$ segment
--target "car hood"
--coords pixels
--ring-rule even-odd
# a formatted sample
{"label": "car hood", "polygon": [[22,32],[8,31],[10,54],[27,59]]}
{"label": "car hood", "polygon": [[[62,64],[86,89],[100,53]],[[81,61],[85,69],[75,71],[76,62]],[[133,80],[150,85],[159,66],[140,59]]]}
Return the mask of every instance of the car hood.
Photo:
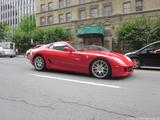
{"label": "car hood", "polygon": [[82,53],[95,55],[100,56],[106,56],[113,57],[122,58],[125,56],[119,53],[113,52],[99,51],[85,50],[82,51],[79,51]]}
{"label": "car hood", "polygon": [[131,59],[122,54],[114,52],[110,52],[100,51],[94,51],[88,50],[84,50],[79,52],[83,53],[81,54],[85,54],[98,56],[113,59],[111,60],[115,60],[117,58],[121,60],[126,64],[128,64],[132,65],[133,64],[131,60],[129,60]]}
{"label": "car hood", "polygon": [[109,57],[112,58],[118,58],[124,61],[124,62],[128,61],[128,57],[127,59],[126,56],[122,54],[114,52],[98,51],[86,50],[81,51],[82,53],[87,54],[99,56]]}

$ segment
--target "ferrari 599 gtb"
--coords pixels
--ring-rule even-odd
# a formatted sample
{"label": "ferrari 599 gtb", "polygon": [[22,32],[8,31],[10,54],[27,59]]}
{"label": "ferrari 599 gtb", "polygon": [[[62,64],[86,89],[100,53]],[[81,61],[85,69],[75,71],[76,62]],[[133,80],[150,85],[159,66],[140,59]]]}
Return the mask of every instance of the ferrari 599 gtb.
{"label": "ferrari 599 gtb", "polygon": [[36,49],[32,49],[31,53],[30,54],[30,62],[32,63],[36,70],[41,71],[46,69],[50,69],[59,70],[77,73],[81,73],[93,75],[94,77],[102,79],[104,78],[115,77],[122,77],[127,76],[133,72],[133,67],[134,65],[130,58],[124,55],[117,53],[111,52],[105,48],[99,46],[93,45],[87,45],[87,46],[80,44],[76,44],[68,42],[62,42],[57,42],[46,45],[43,46]]}

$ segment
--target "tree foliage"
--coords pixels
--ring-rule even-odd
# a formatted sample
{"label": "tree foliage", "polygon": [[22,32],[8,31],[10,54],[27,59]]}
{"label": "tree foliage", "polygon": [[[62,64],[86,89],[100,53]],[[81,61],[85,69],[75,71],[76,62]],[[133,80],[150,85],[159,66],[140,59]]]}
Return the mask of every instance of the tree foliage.
{"label": "tree foliage", "polygon": [[27,16],[23,16],[21,19],[21,22],[19,23],[17,28],[15,30],[12,37],[12,41],[16,43],[17,44],[31,44],[31,37],[32,39],[31,35],[32,31],[36,28],[35,16],[33,15],[25,15]]}
{"label": "tree foliage", "polygon": [[33,40],[34,44],[45,43],[58,41],[65,40],[70,40],[72,39],[72,35],[70,31],[68,31],[61,27],[56,27],[40,28],[36,28],[35,16],[31,15],[27,16],[22,17],[21,21],[15,31],[13,35],[13,41],[18,44],[24,44],[31,45],[31,40]]}
{"label": "tree foliage", "polygon": [[159,40],[160,36],[160,18],[152,18],[143,17],[139,17],[134,19],[125,21],[121,23],[119,27],[118,27],[116,31],[116,35],[119,41],[128,42],[130,43],[133,48],[133,49],[137,49],[141,48],[144,44],[147,44],[154,41]]}
{"label": "tree foliage", "polygon": [[61,27],[51,27],[47,28],[38,28],[34,30],[32,34],[33,38],[33,40],[37,43],[41,42],[42,43],[54,42],[58,41],[71,40],[73,39],[72,34],[71,32]]}
{"label": "tree foliage", "polygon": [[33,31],[36,27],[35,16],[33,15],[28,15],[23,17],[22,16],[21,21],[18,26],[18,30],[21,31],[25,32],[29,32]]}
{"label": "tree foliage", "polygon": [[151,24],[153,24],[152,36],[152,39],[153,41],[160,40],[160,17],[157,17],[155,21]]}
{"label": "tree foliage", "polygon": [[9,27],[7,23],[0,23],[0,39],[5,39],[7,36],[7,32],[9,31]]}

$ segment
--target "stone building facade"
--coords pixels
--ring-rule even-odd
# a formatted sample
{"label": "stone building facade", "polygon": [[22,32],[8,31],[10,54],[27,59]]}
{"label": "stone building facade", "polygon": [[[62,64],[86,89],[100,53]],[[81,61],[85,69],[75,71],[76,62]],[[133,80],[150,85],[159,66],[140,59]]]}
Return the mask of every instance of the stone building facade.
{"label": "stone building facade", "polygon": [[38,27],[59,26],[59,25],[64,27],[68,30],[72,31],[73,35],[74,35],[75,39],[81,39],[83,40],[85,44],[93,44],[102,45],[106,47],[111,50],[116,47],[117,40],[116,39],[115,34],[115,30],[119,23],[124,20],[129,19],[140,16],[147,16],[152,17],[160,15],[160,0],[38,0],[36,6],[36,19],[37,25]]}

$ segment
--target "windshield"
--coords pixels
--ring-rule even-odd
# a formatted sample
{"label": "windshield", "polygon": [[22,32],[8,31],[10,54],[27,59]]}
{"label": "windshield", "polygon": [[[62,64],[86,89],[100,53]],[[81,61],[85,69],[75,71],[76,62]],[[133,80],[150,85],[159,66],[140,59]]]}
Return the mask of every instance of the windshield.
{"label": "windshield", "polygon": [[76,49],[80,51],[81,50],[91,50],[100,51],[111,52],[109,50],[103,47],[95,45],[90,45],[76,44],[72,43],[71,45]]}

